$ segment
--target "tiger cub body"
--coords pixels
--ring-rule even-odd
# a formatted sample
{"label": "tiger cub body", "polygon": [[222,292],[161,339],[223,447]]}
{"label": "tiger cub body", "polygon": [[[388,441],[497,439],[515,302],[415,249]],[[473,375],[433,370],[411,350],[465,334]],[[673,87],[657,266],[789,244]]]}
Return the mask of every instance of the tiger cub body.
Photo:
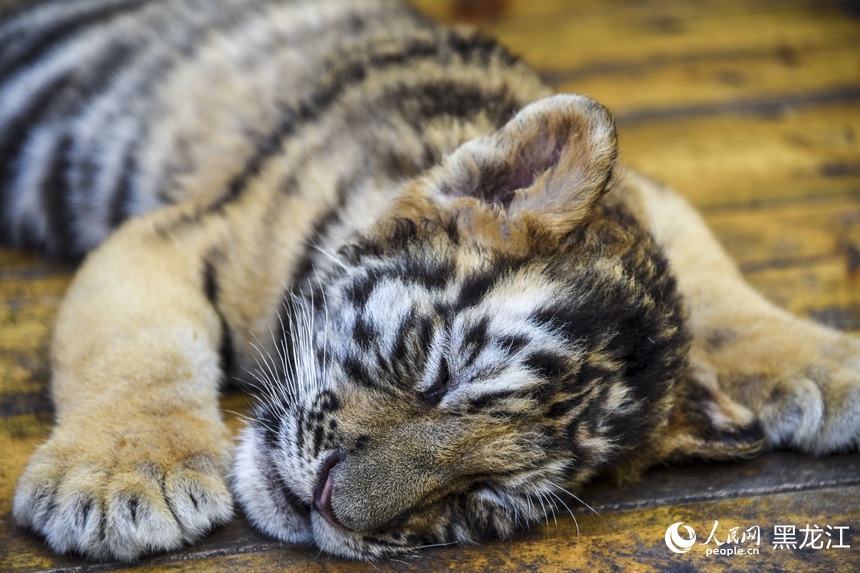
{"label": "tiger cub body", "polygon": [[[860,437],[860,344],[853,338],[790,316],[770,305],[748,287],[693,210],[674,193],[618,165],[613,119],[602,106],[582,96],[554,95],[531,70],[489,39],[428,21],[406,6],[382,0],[109,0],[47,1],[12,4],[0,25],[0,217],[7,242],[66,257],[87,256],[58,316],[51,353],[57,426],[22,475],[14,503],[15,520],[45,536],[54,549],[98,559],[131,559],[198,539],[233,514],[231,489],[255,527],[280,539],[359,559],[384,557],[428,545],[508,536],[544,516],[542,509],[601,472],[631,477],[650,465],[673,458],[750,455],[773,443],[817,453],[857,448]],[[227,378],[257,389],[261,398],[235,449],[218,411],[218,388]]]}

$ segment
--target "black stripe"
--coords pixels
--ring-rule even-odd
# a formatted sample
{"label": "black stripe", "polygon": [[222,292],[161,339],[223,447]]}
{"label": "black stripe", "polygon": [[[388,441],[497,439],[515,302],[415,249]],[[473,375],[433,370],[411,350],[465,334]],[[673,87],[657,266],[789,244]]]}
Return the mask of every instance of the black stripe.
{"label": "black stripe", "polygon": [[554,402],[547,411],[546,416],[551,419],[557,419],[567,415],[573,408],[582,402],[582,394],[572,398],[568,398]]}
{"label": "black stripe", "polygon": [[505,335],[499,338],[498,341],[499,346],[507,352],[509,356],[517,355],[523,348],[529,344],[530,339],[524,336],[517,334]]}
{"label": "black stripe", "polygon": [[[398,112],[412,124],[418,134],[428,120],[439,115],[454,117],[469,117],[478,113],[487,113],[499,124],[503,124],[524,105],[507,92],[500,94],[488,93],[478,86],[465,85],[454,82],[433,83],[429,84],[398,86],[384,94],[384,98],[377,108],[389,114]],[[292,274],[292,283],[302,283],[312,271],[314,245],[320,244],[331,226],[340,219],[340,213],[351,190],[360,182],[360,177],[353,173],[339,182],[336,204],[319,218],[315,224],[303,253]],[[393,165],[389,159],[398,151],[374,149],[374,153],[382,158],[382,170],[394,179],[411,177],[430,167],[437,158],[431,156],[428,149],[418,162],[402,160]],[[413,275],[425,279],[422,283],[429,288],[443,287],[449,269],[443,266],[434,269],[416,266],[413,270],[427,271]],[[453,244],[458,244],[460,240],[455,220],[443,222],[443,229]],[[398,235],[398,239],[409,239],[415,235],[414,221],[402,221],[412,225],[411,231]],[[406,227],[399,225],[396,230],[401,231]]]}
{"label": "black stripe", "polygon": [[357,437],[353,446],[349,451],[350,454],[358,453],[366,449],[367,446],[371,439],[370,435],[362,434]]}
{"label": "black stripe", "polygon": [[307,422],[306,418],[302,417],[298,422],[296,434],[296,442],[298,451],[304,453],[305,447],[305,430]]}
{"label": "black stripe", "polygon": [[69,153],[71,149],[72,139],[68,134],[64,134],[54,145],[52,157],[47,166],[38,192],[41,199],[41,206],[47,220],[47,245],[49,253],[65,256],[82,256],[83,254],[75,244],[75,234],[73,228],[75,216],[68,201],[70,192],[68,176],[69,164]]}
{"label": "black stripe", "polygon": [[391,353],[391,361],[395,364],[408,364],[408,359],[413,346],[412,341],[408,335],[411,332],[417,332],[420,338],[425,331],[429,337],[433,325],[427,317],[417,317],[414,311],[406,315],[397,327],[394,337],[394,344]]}
{"label": "black stripe", "polygon": [[498,44],[497,40],[491,37],[484,36],[478,33],[461,34],[455,31],[448,31],[446,41],[455,54],[466,55],[479,56],[486,60],[494,56],[499,58],[501,62],[507,66],[512,66],[516,64],[520,61],[518,57],[512,54],[504,47]]}
{"label": "black stripe", "polygon": [[[157,58],[143,67],[143,71],[132,70],[137,73],[135,98],[140,100],[149,96],[160,84],[161,80],[169,74],[177,65],[186,63],[193,58],[199,45],[199,40],[209,34],[221,24],[228,22],[235,26],[241,25],[231,11],[224,10],[217,13],[214,18],[194,28],[184,30],[179,42],[172,45],[171,49],[159,54]],[[148,125],[144,123],[136,138],[126,143],[122,168],[110,194],[112,198],[106,221],[111,228],[117,227],[129,217],[138,213],[133,209],[136,192],[135,179],[139,149],[146,142]],[[165,204],[170,204],[175,200],[158,188],[153,195]],[[121,78],[112,74],[114,81],[105,85],[104,93]],[[263,0],[250,8],[257,8],[274,0]],[[122,46],[122,49],[131,51],[135,49],[139,52],[139,47]],[[247,10],[243,15],[250,17],[256,10]],[[169,36],[166,40],[171,40],[174,36]]]}
{"label": "black stripe", "polygon": [[484,316],[464,334],[464,343],[462,351],[468,350],[468,354],[462,355],[460,364],[461,368],[467,368],[473,364],[482,351],[486,348],[488,341],[489,318]]}
{"label": "black stripe", "polygon": [[[400,274],[412,283],[417,284],[427,290],[436,291],[444,289],[452,281],[457,268],[451,259],[431,260],[423,260],[410,257],[403,265]],[[437,308],[440,314],[444,314],[447,308]]]}
{"label": "black stripe", "polygon": [[109,194],[111,198],[108,216],[108,222],[111,228],[116,228],[128,218],[132,212],[133,184],[136,171],[136,162],[134,153],[135,145],[133,142],[128,144],[124,152],[121,174]]}
{"label": "black stripe", "polygon": [[618,372],[605,366],[593,363],[588,361],[581,365],[576,374],[576,384],[583,387],[603,384],[608,380],[612,380],[618,378]]}
{"label": "black stripe", "polygon": [[341,219],[341,214],[347,199],[358,183],[360,176],[355,173],[351,173],[347,176],[341,177],[336,188],[336,196],[334,204],[316,220],[308,237],[305,241],[302,254],[298,258],[291,274],[291,278],[287,283],[302,285],[306,282],[313,271],[313,263],[317,249],[323,244],[330,228]]}
{"label": "black stripe", "polygon": [[369,351],[373,342],[377,339],[378,334],[372,325],[368,321],[364,319],[363,315],[359,315],[356,320],[356,323],[353,330],[353,338],[360,349],[365,352]]}
{"label": "black stripe", "polygon": [[258,426],[263,432],[264,441],[273,451],[279,449],[280,445],[280,436],[282,429],[284,420],[280,413],[274,410],[276,409],[268,404],[257,409],[254,414],[254,419],[258,422]]}
{"label": "black stripe", "polygon": [[380,270],[371,268],[367,270],[364,274],[354,278],[350,284],[345,289],[346,295],[354,306],[361,310],[367,302],[376,285],[384,275]]}
{"label": "black stripe", "polygon": [[380,390],[387,390],[387,388],[377,383],[371,374],[360,360],[353,357],[347,357],[342,362],[342,367],[347,378],[353,383],[364,388]]}
{"label": "black stripe", "polygon": [[432,343],[437,323],[436,317],[429,315],[417,315],[413,309],[398,326],[394,339],[394,345],[389,356],[383,357],[378,355],[377,362],[387,362],[386,372],[393,371],[394,377],[390,380],[394,385],[407,389],[411,387],[413,382],[427,366],[427,355]]}
{"label": "black stripe", "polygon": [[[86,67],[86,73],[82,74],[79,70],[71,71],[68,83],[61,89],[53,91],[53,97],[45,103],[40,115],[24,119],[19,117],[15,120],[21,123],[24,128],[34,129],[39,125],[52,119],[70,117],[78,113],[86,102],[91,101],[99,94],[108,90],[118,78],[116,72],[124,67],[128,60],[136,56],[135,47],[121,44],[104,50],[90,63]],[[80,204],[85,204],[84,199],[93,194],[95,187],[96,173],[99,167],[90,158],[72,163],[70,151],[79,149],[79,143],[65,127],[63,137],[67,139],[67,162],[65,166],[66,172],[63,176],[66,180],[65,193],[78,195]],[[81,256],[86,247],[79,244],[74,251],[64,248],[54,249],[54,254],[65,256]],[[77,213],[70,214],[70,218],[85,218],[85,214],[79,209]],[[72,204],[68,196],[65,201],[67,206]],[[22,153],[24,141],[16,153]],[[62,244],[70,246],[70,242]]]}
{"label": "black stripe", "polygon": [[288,515],[297,515],[306,517],[310,515],[310,506],[302,501],[296,493],[287,486],[289,480],[284,479],[276,470],[277,465],[274,460],[275,452],[280,450],[277,448],[272,448],[267,460],[260,461],[259,468],[265,477],[264,483],[271,493],[271,497],[276,504],[281,513]]}
{"label": "black stripe", "polygon": [[[486,61],[490,54],[503,52],[494,42],[466,40],[454,33],[449,33],[433,42],[415,41],[406,44],[401,51],[372,55],[366,60],[353,62],[330,74],[331,81],[292,109],[283,109],[279,126],[260,141],[254,154],[247,162],[245,168],[231,180],[219,197],[208,207],[208,211],[220,211],[223,207],[239,198],[251,180],[257,177],[266,161],[281,150],[283,140],[296,132],[303,126],[316,120],[327,112],[340,96],[350,88],[364,81],[371,70],[392,66],[404,65],[419,59],[444,54],[456,53],[467,59],[471,56],[477,56],[477,63]],[[457,107],[454,101],[445,100]],[[488,46],[493,46],[493,50],[488,50]]]}
{"label": "black stripe", "polygon": [[570,372],[570,368],[564,355],[548,351],[537,351],[530,354],[522,363],[536,375],[548,380],[552,380],[560,377]]}
{"label": "black stripe", "polygon": [[611,306],[599,304],[597,308],[589,308],[588,303],[600,302],[586,296],[597,295],[591,292],[582,292],[582,301],[573,301],[569,304],[561,304],[541,308],[533,312],[529,318],[530,323],[541,328],[547,328],[557,331],[570,342],[580,342],[584,341],[589,343],[611,337],[611,326],[606,318],[607,309],[611,311]]}
{"label": "black stripe", "polygon": [[312,449],[314,457],[318,457],[322,450],[324,442],[324,427],[318,422],[313,423],[313,430]]}
{"label": "black stripe", "polygon": [[219,306],[219,300],[220,290],[214,265],[211,260],[206,260],[204,263],[203,278],[203,289],[208,301],[209,301],[216,310]]}
{"label": "black stripe", "polygon": [[202,276],[203,290],[219,319],[221,327],[221,334],[219,346],[220,365],[222,374],[222,384],[226,382],[231,373],[235,371],[236,355],[232,332],[228,322],[220,309],[220,285],[218,280],[217,271],[214,260],[223,256],[219,253],[215,252],[206,257]]}
{"label": "black stripe", "polygon": [[57,107],[59,113],[70,115],[81,110],[85,103],[93,101],[95,97],[108,91],[121,76],[116,72],[125,68],[130,59],[140,57],[140,47],[121,42],[106,46],[83,70],[77,69],[71,72],[74,76],[74,90],[67,90],[66,98],[59,101]]}
{"label": "black stripe", "polygon": [[404,379],[403,374],[410,365],[406,364],[393,364],[387,355],[384,355],[381,348],[378,345],[372,349],[372,353],[365,354],[363,358],[372,364],[377,378],[390,384],[398,382]]}
{"label": "black stripe", "polygon": [[[106,93],[125,76],[116,72],[126,67],[128,60],[141,57],[141,46],[129,44],[127,39],[119,38],[108,42],[85,67],[64,73],[40,86],[40,92],[0,135],[0,191],[7,189],[13,175],[12,167],[26,142],[28,133],[51,114],[67,117],[79,112],[85,104],[93,102],[99,94]],[[183,35],[175,50],[168,50],[138,76],[145,81],[135,95],[138,100],[152,91],[158,82],[178,61],[176,54],[186,54],[196,46],[196,42],[219,22],[234,22],[230,11],[217,12],[212,20]],[[106,223],[115,227],[128,216],[134,190],[133,181],[136,148],[144,134],[138,134],[138,138],[127,143],[123,168],[114,186]],[[73,191],[80,194],[93,193],[98,167],[85,161],[74,165],[81,170]],[[143,1],[134,6],[114,7],[99,11],[105,18],[123,11],[129,12],[143,5]],[[53,254],[67,256],[81,254],[61,247]],[[98,22],[93,11],[87,21],[94,25]],[[37,238],[32,246],[38,246],[42,238]],[[69,35],[76,30],[70,29]]]}
{"label": "black stripe", "polygon": [[[203,215],[220,212],[225,206],[239,199],[249,184],[259,173],[266,161],[281,151],[283,141],[306,124],[311,123],[324,114],[348,88],[363,81],[371,68],[379,68],[389,65],[403,65],[414,59],[446,53],[449,60],[452,53],[459,53],[463,60],[481,66],[494,54],[503,61],[517,61],[494,42],[458,36],[455,32],[446,31],[446,36],[438,42],[414,42],[407,44],[401,52],[372,56],[367,61],[353,63],[343,68],[340,73],[331,73],[331,83],[302,102],[296,108],[283,110],[280,125],[261,139],[255,152],[247,161],[243,170],[231,180],[217,199],[200,212],[179,217],[166,226],[158,229],[159,234],[171,233],[176,227],[197,224]],[[479,87],[462,85],[455,82],[449,82],[441,86],[437,83],[415,86],[399,85],[385,94],[384,101],[376,107],[392,112],[401,111],[409,94],[416,95],[417,87],[421,89],[419,112],[408,117],[418,132],[427,120],[434,115],[467,116],[484,111],[500,125],[509,120],[525,103],[518,100],[505,88],[499,93],[487,93]],[[303,280],[312,269],[306,256],[299,260],[294,277]],[[297,188],[297,175],[294,171],[286,184],[281,186],[283,193],[292,194]],[[416,169],[428,167],[436,159],[426,152]]]}
{"label": "black stripe", "polygon": [[494,406],[499,402],[517,395],[517,390],[502,390],[495,392],[487,393],[469,400],[469,404],[468,413],[477,413]]}
{"label": "black stripe", "polygon": [[379,107],[386,110],[398,110],[403,118],[415,129],[420,132],[426,124],[428,119],[442,115],[457,118],[468,118],[484,112],[496,127],[500,127],[512,118],[526,103],[517,98],[515,94],[503,86],[499,92],[487,90],[485,86],[459,83],[455,80],[438,80],[431,83],[417,85],[399,85],[387,93],[386,104]]}
{"label": "black stripe", "polygon": [[[37,226],[35,221],[29,219],[25,219],[14,222],[16,226],[14,240],[12,234],[12,225],[7,226],[7,224],[0,225],[3,233],[3,240],[18,247],[29,248],[40,248],[44,247],[44,238],[42,229]],[[8,233],[8,237],[4,234]]]}
{"label": "black stripe", "polygon": [[505,259],[496,259],[489,268],[477,271],[464,280],[459,292],[457,300],[455,304],[457,312],[476,305],[480,303],[483,298],[506,273],[509,267],[509,262]]}
{"label": "black stripe", "polygon": [[[130,46],[108,52],[108,57],[88,66],[88,73],[101,81],[80,87],[75,70],[70,70],[51,79],[39,86],[39,91],[16,116],[12,118],[0,135],[0,190],[10,194],[27,192],[27,189],[11,189],[15,174],[13,168],[28,141],[28,136],[34,128],[52,116],[73,111],[80,101],[90,97],[114,76],[113,72],[125,63],[125,59],[134,54]],[[57,145],[63,152],[55,150],[56,161],[47,169],[61,171],[47,175],[50,181],[42,185],[42,203],[49,221],[58,221],[62,226],[57,228],[49,227],[47,237],[21,237],[17,242],[18,246],[47,247],[52,255],[77,257],[83,254],[75,245],[71,222],[75,214],[70,212],[68,198],[60,198],[57,194],[69,192],[69,155],[74,142],[70,134],[65,131]],[[75,191],[81,193],[92,192],[92,188],[76,185]],[[27,165],[20,165],[21,170],[32,169]],[[47,201],[46,192],[52,196]],[[8,213],[2,218],[8,220]],[[46,240],[49,245],[41,245]]]}
{"label": "black stripe", "polygon": [[223,314],[219,312],[218,314],[222,324],[221,339],[219,347],[220,364],[222,372],[222,384],[226,385],[229,380],[231,373],[235,372],[236,357],[235,349],[235,345],[232,332]]}
{"label": "black stripe", "polygon": [[[138,90],[135,95],[139,99],[150,94],[177,64],[185,64],[193,58],[199,46],[199,41],[226,23],[235,28],[240,28],[247,18],[260,12],[263,7],[279,0],[260,0],[252,4],[226,7],[214,13],[210,19],[194,27],[186,27],[182,34],[165,37],[169,41],[176,37],[181,40],[170,47],[172,48],[159,55],[156,61],[146,66],[143,72],[138,72]],[[131,215],[137,214],[132,207],[136,189],[134,182],[137,166],[138,150],[147,138],[146,130],[148,125],[144,124],[143,129],[136,139],[127,143],[123,167],[111,193],[112,200],[107,222],[112,227],[116,227]],[[156,189],[153,194],[166,205],[175,201],[160,189]],[[163,39],[156,31],[156,39]],[[191,221],[196,223],[199,219],[192,217]],[[237,10],[242,10],[241,15],[237,14]]]}
{"label": "black stripe", "polygon": [[0,193],[11,195],[3,198],[2,228],[8,235],[7,240],[11,242],[13,237],[10,228],[14,223],[10,217],[12,198],[17,191],[11,189],[10,183],[14,175],[13,169],[21,147],[26,140],[30,127],[42,114],[57,92],[62,91],[70,81],[69,75],[62,75],[55,78],[31,99],[25,109],[0,132]]}
{"label": "black stripe", "polygon": [[[445,523],[445,537],[441,541],[444,543],[458,541],[460,538],[458,534],[459,529],[461,526],[459,522],[452,519]],[[399,540],[399,537],[394,539]],[[398,536],[401,534],[397,534]]]}
{"label": "black stripe", "polygon": [[[395,388],[390,387],[386,384],[379,383],[373,373],[369,371],[359,358],[349,356],[341,361],[341,366],[349,381],[357,386],[391,394],[395,393]],[[377,360],[373,366],[385,367],[384,363]],[[378,349],[376,353],[377,358],[381,358]]]}
{"label": "black stripe", "polygon": [[133,13],[141,9],[154,0],[139,0],[135,2],[99,6],[88,12],[50,23],[49,25],[36,31],[28,30],[11,38],[3,39],[7,46],[16,46],[17,54],[11,57],[0,56],[0,78],[7,78],[36,62],[71,37],[81,35],[86,32],[85,28],[92,28],[105,25],[106,22],[122,15]]}

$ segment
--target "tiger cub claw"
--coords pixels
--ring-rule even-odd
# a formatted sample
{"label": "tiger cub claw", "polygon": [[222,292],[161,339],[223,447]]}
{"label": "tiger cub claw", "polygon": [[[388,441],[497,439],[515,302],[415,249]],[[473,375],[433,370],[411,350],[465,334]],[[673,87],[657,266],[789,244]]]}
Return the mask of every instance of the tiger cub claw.
{"label": "tiger cub claw", "polygon": [[40,533],[57,553],[75,553],[98,561],[113,560],[131,561],[145,554],[174,549],[199,539],[214,527],[229,520],[233,512],[232,498],[223,478],[223,456],[218,451],[167,453],[164,442],[123,437],[113,443],[111,448],[104,448],[104,441],[97,441],[98,446],[56,433],[51,439],[37,450],[19,482],[13,505],[13,516],[18,524]]}
{"label": "tiger cub claw", "polygon": [[860,341],[850,336],[839,334],[835,340],[819,345],[811,362],[800,366],[795,365],[783,375],[767,379],[752,374],[740,386],[740,391],[747,396],[760,419],[769,441],[777,447],[788,447],[819,455],[860,449]]}

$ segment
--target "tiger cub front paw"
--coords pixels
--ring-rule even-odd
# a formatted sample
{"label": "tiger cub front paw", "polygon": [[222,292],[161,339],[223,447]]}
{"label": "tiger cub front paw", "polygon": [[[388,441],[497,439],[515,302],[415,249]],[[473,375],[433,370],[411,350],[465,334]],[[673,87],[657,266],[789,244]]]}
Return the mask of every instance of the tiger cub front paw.
{"label": "tiger cub front paw", "polygon": [[200,538],[212,528],[227,521],[233,513],[232,497],[224,482],[231,446],[226,431],[211,424],[207,433],[198,420],[193,429],[171,421],[156,420],[157,424],[110,431],[103,427],[93,432],[56,428],[50,440],[37,449],[19,482],[13,505],[14,518],[22,526],[28,527],[43,535],[54,550],[60,553],[77,553],[96,560],[133,560],[145,554],[173,549]]}
{"label": "tiger cub front paw", "polygon": [[824,341],[810,337],[806,351],[795,353],[804,360],[794,361],[787,357],[782,363],[782,373],[768,376],[752,374],[741,385],[741,392],[747,397],[760,419],[770,442],[778,446],[786,446],[817,454],[860,450],[860,339],[840,334],[829,337]]}

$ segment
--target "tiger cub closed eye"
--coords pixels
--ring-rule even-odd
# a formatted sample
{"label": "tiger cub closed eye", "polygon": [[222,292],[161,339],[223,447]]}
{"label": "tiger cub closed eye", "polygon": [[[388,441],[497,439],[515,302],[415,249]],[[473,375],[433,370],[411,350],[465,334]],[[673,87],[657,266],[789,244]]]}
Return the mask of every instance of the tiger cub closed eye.
{"label": "tiger cub closed eye", "polygon": [[[68,257],[87,255],[58,315],[52,350],[56,426],[21,476],[14,501],[15,520],[45,537],[53,549],[97,559],[130,559],[194,542],[233,515],[233,495],[257,529],[287,542],[316,544],[324,551],[360,560],[391,556],[427,545],[505,537],[543,517],[542,507],[603,472],[632,477],[652,464],[684,457],[728,458],[779,445],[817,454],[858,448],[860,441],[860,344],[858,340],[783,313],[750,289],[694,211],[676,194],[616,164],[615,129],[607,109],[580,95],[553,95],[531,70],[489,39],[428,21],[404,5],[381,0],[95,0],[84,2],[23,2],[7,9],[0,30],[0,217],[6,242]],[[221,379],[237,379],[260,392],[259,403],[235,447],[217,409]]]}

